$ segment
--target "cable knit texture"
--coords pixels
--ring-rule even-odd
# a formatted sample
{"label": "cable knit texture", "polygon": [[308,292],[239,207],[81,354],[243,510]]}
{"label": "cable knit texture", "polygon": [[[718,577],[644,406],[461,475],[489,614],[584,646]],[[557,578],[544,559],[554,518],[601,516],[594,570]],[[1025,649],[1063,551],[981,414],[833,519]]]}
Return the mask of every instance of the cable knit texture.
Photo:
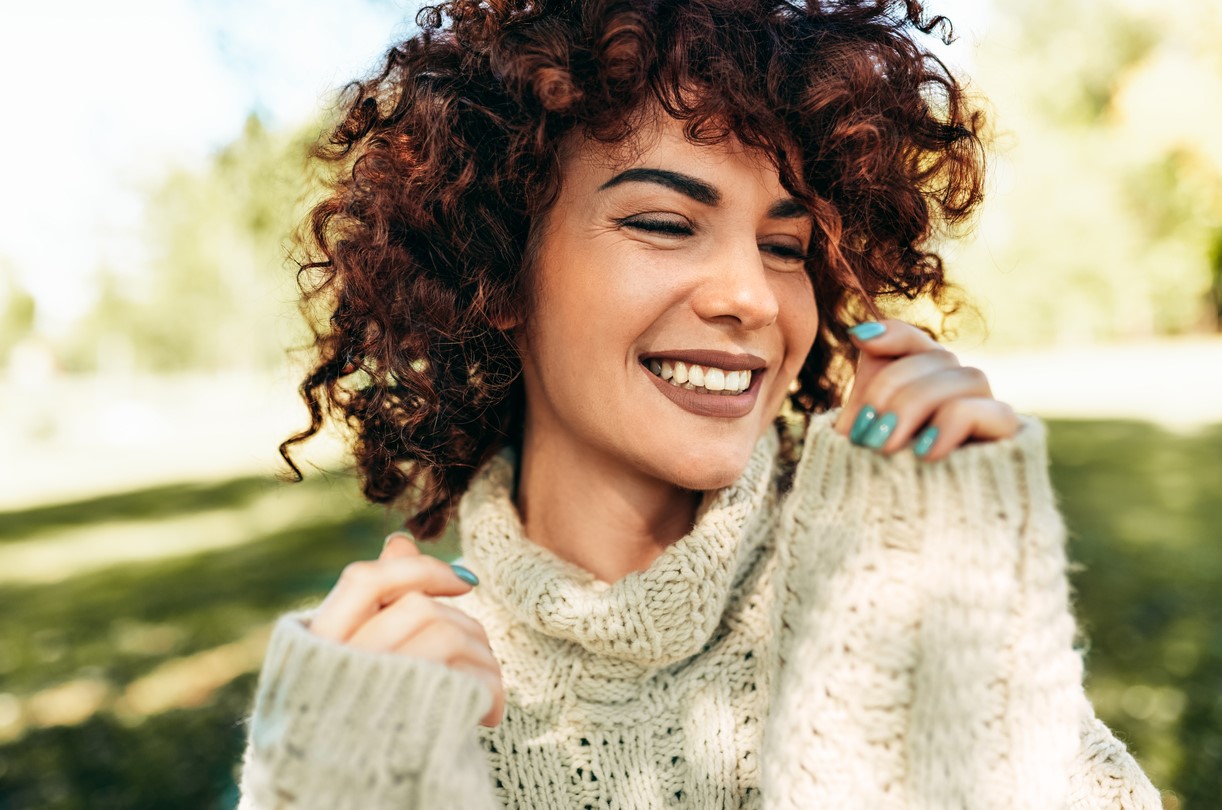
{"label": "cable knit texture", "polygon": [[[692,531],[666,549],[649,568],[609,584],[526,539],[512,499],[513,460],[503,453],[482,469],[459,506],[463,560],[482,580],[469,594],[446,600],[483,623],[502,669],[507,698],[505,718],[495,729],[477,725],[492,700],[479,680],[430,661],[353,651],[310,634],[308,614],[290,614],[278,622],[260,680],[242,778],[242,808],[669,808],[1039,808],[1152,810],[1161,806],[1158,793],[1086,701],[1065,572],[1064,531],[1048,478],[1044,427],[1028,416],[1015,439],[964,446],[942,462],[924,464],[905,452],[888,458],[854,445],[833,430],[836,411],[814,416],[797,459],[783,458],[774,432],[762,437],[738,483],[704,496]],[[778,491],[792,472],[792,488]]]}

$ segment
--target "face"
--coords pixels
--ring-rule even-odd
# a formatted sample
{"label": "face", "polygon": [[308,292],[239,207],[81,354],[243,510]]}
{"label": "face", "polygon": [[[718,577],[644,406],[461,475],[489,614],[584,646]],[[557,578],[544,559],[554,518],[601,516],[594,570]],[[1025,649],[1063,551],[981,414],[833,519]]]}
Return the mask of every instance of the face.
{"label": "face", "polygon": [[527,433],[547,437],[546,446],[688,489],[703,490],[727,486],[740,476],[760,435],[774,420],[816,336],[818,313],[803,258],[810,247],[811,220],[805,209],[785,191],[768,160],[733,140],[715,147],[688,143],[679,121],[663,116],[641,129],[631,149],[572,139],[562,161],[562,191],[538,238],[533,272],[534,312],[518,334],[524,365]]}

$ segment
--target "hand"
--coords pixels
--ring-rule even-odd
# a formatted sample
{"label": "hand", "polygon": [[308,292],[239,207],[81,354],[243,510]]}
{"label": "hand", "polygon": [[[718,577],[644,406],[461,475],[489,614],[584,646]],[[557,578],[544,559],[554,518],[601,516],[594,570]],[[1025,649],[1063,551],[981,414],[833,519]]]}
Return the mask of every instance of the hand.
{"label": "hand", "polygon": [[986,377],[979,369],[961,366],[956,357],[915,326],[893,318],[877,322],[885,330],[877,334],[878,326],[861,328],[852,338],[861,351],[852,390],[835,425],[835,430],[860,444],[890,454],[905,447],[916,436],[913,448],[922,460],[937,461],[968,440],[993,440],[1015,436],[1021,424],[1010,406],[994,399]]}
{"label": "hand", "polygon": [[437,601],[433,596],[455,596],[468,592],[472,586],[457,576],[448,564],[422,554],[407,535],[391,533],[378,560],[349,563],[311,621],[310,630],[318,636],[362,650],[425,658],[474,675],[487,685],[493,697],[493,706],[480,722],[487,726],[496,726],[502,718],[505,701],[500,668],[492,652],[485,631],[477,621],[456,608]]}

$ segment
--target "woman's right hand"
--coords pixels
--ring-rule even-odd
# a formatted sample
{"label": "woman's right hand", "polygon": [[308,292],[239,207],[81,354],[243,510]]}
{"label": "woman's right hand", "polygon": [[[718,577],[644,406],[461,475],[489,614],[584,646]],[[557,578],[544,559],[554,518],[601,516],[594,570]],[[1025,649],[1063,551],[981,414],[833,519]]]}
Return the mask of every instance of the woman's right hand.
{"label": "woman's right hand", "polygon": [[461,610],[437,601],[434,596],[456,596],[468,592],[473,587],[459,577],[447,563],[422,554],[408,536],[398,533],[390,535],[378,560],[349,563],[311,621],[310,630],[318,636],[362,650],[421,657],[476,676],[488,686],[493,698],[493,706],[480,722],[493,727],[502,719],[505,700],[500,669],[482,625]]}

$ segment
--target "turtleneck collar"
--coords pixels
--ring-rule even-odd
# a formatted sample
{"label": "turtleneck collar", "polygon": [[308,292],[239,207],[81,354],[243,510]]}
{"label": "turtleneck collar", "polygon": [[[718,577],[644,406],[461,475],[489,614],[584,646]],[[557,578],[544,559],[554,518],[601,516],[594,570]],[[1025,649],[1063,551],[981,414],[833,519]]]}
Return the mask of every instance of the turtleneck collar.
{"label": "turtleneck collar", "polygon": [[696,654],[712,635],[726,607],[739,569],[749,562],[766,533],[751,530],[759,520],[768,520],[774,510],[762,509],[771,490],[779,441],[775,428],[769,428],[755,446],[744,473],[732,486],[704,493],[691,531],[665,549],[645,571],[631,573],[611,585],[527,539],[512,498],[514,466],[510,450],[493,457],[476,475],[459,505],[459,527],[464,563],[480,577],[480,596],[494,598],[519,620],[539,632],[576,643],[590,653],[646,666],[665,666]]}

